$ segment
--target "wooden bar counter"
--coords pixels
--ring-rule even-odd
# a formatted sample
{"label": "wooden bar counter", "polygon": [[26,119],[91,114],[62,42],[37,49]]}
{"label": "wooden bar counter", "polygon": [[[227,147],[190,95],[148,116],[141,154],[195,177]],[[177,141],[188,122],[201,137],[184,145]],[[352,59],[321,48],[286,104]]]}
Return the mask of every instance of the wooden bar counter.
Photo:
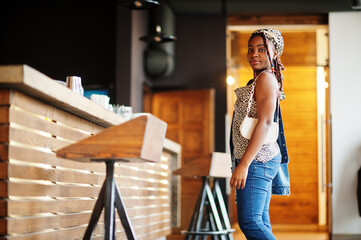
{"label": "wooden bar counter", "polygon": [[[105,165],[101,163],[83,163],[55,157],[58,149],[100,132],[106,128],[126,122],[123,118],[109,111],[68,89],[45,75],[26,65],[14,65],[12,66],[0,66],[0,239],[81,239],[87,226],[94,205],[105,177]],[[172,219],[171,193],[172,185],[171,177],[172,165],[177,169],[180,156],[180,146],[166,138],[160,163],[115,163],[114,176],[123,199],[137,238],[146,240],[161,238],[171,233]],[[120,220],[116,218],[116,239],[126,239]],[[103,217],[94,232],[93,239],[103,239]]]}

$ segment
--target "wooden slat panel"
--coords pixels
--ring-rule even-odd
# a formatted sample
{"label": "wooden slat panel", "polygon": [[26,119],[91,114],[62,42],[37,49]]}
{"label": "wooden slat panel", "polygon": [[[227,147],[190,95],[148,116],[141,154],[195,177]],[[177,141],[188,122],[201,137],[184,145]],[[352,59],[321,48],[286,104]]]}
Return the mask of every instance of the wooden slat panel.
{"label": "wooden slat panel", "polygon": [[77,170],[85,170],[98,173],[104,173],[105,168],[104,164],[100,163],[96,163],[90,164],[75,162],[70,160],[57,158],[55,157],[55,153],[50,152],[45,152],[38,150],[10,145],[9,148],[9,154],[10,158],[27,162],[32,163],[41,163],[46,164],[52,166],[58,166],[70,169]]}
{"label": "wooden slat panel", "polygon": [[[51,137],[46,137],[38,134],[34,132],[32,132],[22,129],[11,127],[10,130],[10,140],[18,142],[27,145],[31,146],[44,148],[49,150],[53,150],[53,151],[67,145],[69,145],[69,142],[61,140]],[[0,132],[1,130],[1,125],[0,127]]]}
{"label": "wooden slat panel", "polygon": [[[9,201],[7,205],[8,205],[8,214],[10,215],[29,216],[42,214],[49,213],[72,213],[84,211],[88,211],[92,209],[95,203],[94,199],[83,200],[79,199],[71,199],[57,200],[52,199],[48,200],[17,200]],[[4,200],[2,203],[5,204]]]}
{"label": "wooden slat panel", "polygon": [[[10,231],[14,234],[20,234],[29,233],[40,232],[44,229],[49,229],[68,228],[77,226],[86,225],[89,221],[91,213],[87,212],[88,213],[74,213],[63,215],[42,216],[17,218],[9,219],[8,224],[8,231]],[[157,229],[157,224],[159,229],[160,224],[164,228],[170,229],[169,225],[170,213],[169,211],[162,214],[153,215],[152,219],[145,217],[138,217],[143,215],[144,216],[150,214],[150,213],[145,214],[144,212],[136,217],[131,217],[132,224],[136,226],[142,226],[135,228],[138,235],[147,235],[148,231],[144,226],[149,226],[150,230],[152,228]],[[116,223],[116,227],[118,231],[124,231],[117,214]],[[101,229],[103,226],[103,216],[101,216],[99,226]],[[99,228],[98,233],[103,232]]]}
{"label": "wooden slat panel", "polygon": [[9,151],[9,146],[6,144],[1,144],[0,142],[0,161],[8,161]]}
{"label": "wooden slat panel", "polygon": [[0,219],[0,235],[6,235],[7,231],[7,224],[8,224],[6,219]]}
{"label": "wooden slat panel", "polygon": [[62,239],[73,240],[78,239],[82,239],[82,237],[85,231],[86,227],[87,226],[80,226],[82,227],[77,227],[61,229],[33,233],[22,235],[17,235],[9,237],[0,237],[0,240],[4,240],[8,239],[15,240],[42,240],[57,239],[61,240]]}
{"label": "wooden slat panel", "polygon": [[0,126],[0,142],[1,142],[5,143],[9,141],[9,126],[5,125],[1,125],[3,126]]}
{"label": "wooden slat panel", "polygon": [[8,179],[8,163],[6,162],[0,162],[0,179]]}
{"label": "wooden slat panel", "polygon": [[8,198],[8,183],[4,181],[5,182],[0,182],[0,197],[6,198],[7,196]]}
{"label": "wooden slat panel", "polygon": [[9,108],[7,106],[3,106],[1,107],[0,108],[0,124],[7,123],[9,123]]}
{"label": "wooden slat panel", "polygon": [[9,168],[9,175],[14,178],[23,179],[40,180],[44,180],[54,182],[72,183],[89,184],[101,185],[104,180],[104,176],[76,171],[66,171],[53,168],[44,168],[33,166],[25,165],[11,164]]}
{"label": "wooden slat panel", "polygon": [[[45,196],[52,197],[97,197],[101,188],[99,187],[86,186],[70,185],[48,184],[26,183],[8,182],[8,193],[10,196],[31,197],[41,197]],[[133,194],[137,191],[128,190],[124,193]],[[141,194],[146,195],[146,193],[142,191]],[[152,191],[147,192],[152,194]]]}
{"label": "wooden slat panel", "polygon": [[10,218],[8,221],[8,231],[13,233],[14,234],[20,234],[38,232],[42,231],[44,229],[57,229],[61,227],[60,220],[60,216],[52,215],[54,216],[43,216],[19,218]]}
{"label": "wooden slat panel", "polygon": [[0,105],[9,105],[10,103],[10,90],[4,89],[0,89]]}
{"label": "wooden slat panel", "polygon": [[91,213],[87,212],[88,213],[74,213],[63,215],[41,216],[29,217],[15,218],[9,219],[8,224],[8,230],[14,234],[20,234],[29,233],[40,232],[45,229],[50,229],[69,228],[83,225],[87,225],[89,221]]}
{"label": "wooden slat panel", "polygon": [[91,133],[95,133],[99,131],[99,129],[105,129],[99,126],[84,119],[75,116],[69,113],[67,113],[33,98],[27,96],[19,92],[14,92],[11,103],[13,105],[30,112],[36,114],[49,118],[53,120],[58,121],[72,127],[86,131]]}
{"label": "wooden slat panel", "polygon": [[12,108],[10,111],[10,120],[12,123],[16,123],[22,126],[24,126],[32,129],[44,131],[53,135],[61,137],[66,139],[78,141],[79,140],[90,136],[91,135],[79,131],[74,128],[70,128],[63,125],[60,125],[54,122],[48,120],[42,119],[19,109]]}
{"label": "wooden slat panel", "polygon": [[7,216],[8,210],[8,205],[6,200],[0,200],[0,217],[4,217]]}
{"label": "wooden slat panel", "polygon": [[7,197],[12,196],[29,197],[40,197],[44,196],[53,197],[59,197],[60,195],[60,186],[55,184],[51,184],[47,185],[43,184],[23,183],[8,182],[8,195],[10,195],[5,197]]}
{"label": "wooden slat panel", "polygon": [[[67,182],[76,183],[91,184],[102,185],[104,178],[104,174],[102,175],[87,173],[76,171],[70,171],[71,169],[67,171],[53,168],[44,168],[35,166],[23,165],[22,166],[20,161],[19,163],[10,165],[9,171],[11,176],[15,178],[26,179],[41,180],[45,180],[53,182]],[[151,182],[146,180],[146,178],[153,179],[159,174],[168,173],[164,169],[160,167],[150,169],[155,172],[157,171],[164,170],[158,173],[142,173],[142,178],[137,180],[133,179],[115,178],[119,186],[129,186],[136,185],[141,183],[141,187],[148,187],[152,186],[163,187],[167,188],[168,187],[167,183],[157,183]],[[121,169],[121,171],[116,171],[123,175],[128,171],[129,175],[137,175],[138,171],[132,171],[132,169],[118,167],[115,169]]]}

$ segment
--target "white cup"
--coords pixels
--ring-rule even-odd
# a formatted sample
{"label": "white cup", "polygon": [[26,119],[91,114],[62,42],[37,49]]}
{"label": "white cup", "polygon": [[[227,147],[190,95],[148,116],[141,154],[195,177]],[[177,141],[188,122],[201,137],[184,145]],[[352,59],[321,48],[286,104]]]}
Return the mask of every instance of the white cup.
{"label": "white cup", "polygon": [[66,79],[66,86],[73,91],[81,95],[84,95],[84,90],[82,86],[81,79],[81,77],[75,76],[67,76]]}
{"label": "white cup", "polygon": [[110,98],[106,95],[96,94],[92,94],[90,97],[91,101],[92,101],[103,107],[107,109],[109,109],[109,104]]}

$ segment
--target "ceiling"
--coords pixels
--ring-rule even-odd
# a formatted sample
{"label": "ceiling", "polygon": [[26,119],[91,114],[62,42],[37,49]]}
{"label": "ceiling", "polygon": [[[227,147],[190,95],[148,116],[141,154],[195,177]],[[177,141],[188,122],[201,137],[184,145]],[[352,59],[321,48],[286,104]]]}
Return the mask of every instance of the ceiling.
{"label": "ceiling", "polygon": [[352,11],[352,0],[166,0],[176,14],[185,15],[260,15],[265,14],[269,15],[276,14],[326,14],[333,11]]}

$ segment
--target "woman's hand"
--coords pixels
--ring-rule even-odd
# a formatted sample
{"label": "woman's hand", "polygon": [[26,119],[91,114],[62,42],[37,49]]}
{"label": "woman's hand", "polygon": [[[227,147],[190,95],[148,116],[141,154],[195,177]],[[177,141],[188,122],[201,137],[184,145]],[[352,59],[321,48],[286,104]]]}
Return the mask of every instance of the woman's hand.
{"label": "woman's hand", "polygon": [[234,171],[230,180],[230,184],[231,188],[238,189],[244,189],[244,188],[246,184],[246,180],[247,178],[249,165],[247,164],[242,164],[242,160],[237,166]]}

